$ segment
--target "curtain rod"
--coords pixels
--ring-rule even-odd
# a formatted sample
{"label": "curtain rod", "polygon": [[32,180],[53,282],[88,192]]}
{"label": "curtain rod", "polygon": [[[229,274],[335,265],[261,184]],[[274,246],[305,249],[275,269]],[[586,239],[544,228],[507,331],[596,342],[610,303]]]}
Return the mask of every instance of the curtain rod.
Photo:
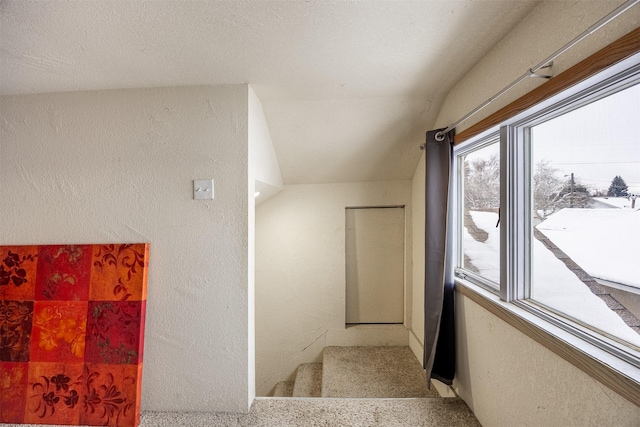
{"label": "curtain rod", "polygon": [[[439,132],[435,135],[435,139],[439,141],[444,140],[445,134],[449,132],[494,101],[496,99],[529,77],[539,77],[549,79],[552,77],[535,73],[541,69],[550,67],[555,59],[584,39],[616,18],[640,2],[640,0],[628,0],[604,17],[592,25],[581,34],[566,44],[534,67],[529,69],[521,76],[510,84],[478,106],[460,119]],[[421,149],[424,149],[424,144],[421,144]]]}

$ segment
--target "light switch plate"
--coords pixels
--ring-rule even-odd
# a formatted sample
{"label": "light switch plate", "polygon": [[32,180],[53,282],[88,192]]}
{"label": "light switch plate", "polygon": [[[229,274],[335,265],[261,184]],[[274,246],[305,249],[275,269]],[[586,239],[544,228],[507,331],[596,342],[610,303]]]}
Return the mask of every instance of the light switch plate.
{"label": "light switch plate", "polygon": [[195,200],[210,200],[214,198],[214,194],[213,179],[200,179],[193,181],[193,192]]}

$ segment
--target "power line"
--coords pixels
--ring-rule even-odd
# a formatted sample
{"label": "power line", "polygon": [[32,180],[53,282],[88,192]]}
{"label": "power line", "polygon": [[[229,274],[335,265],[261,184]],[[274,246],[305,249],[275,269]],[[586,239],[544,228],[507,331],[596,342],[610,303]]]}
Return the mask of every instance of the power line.
{"label": "power line", "polygon": [[[576,176],[576,181],[582,182],[595,183],[610,184],[612,180],[595,180],[586,178],[582,178],[578,176],[577,178]],[[640,182],[627,182],[625,181],[628,186],[640,186]]]}
{"label": "power line", "polygon": [[640,166],[640,161],[632,161],[630,162],[552,162],[552,164],[557,165],[592,165],[611,164],[639,164]]}

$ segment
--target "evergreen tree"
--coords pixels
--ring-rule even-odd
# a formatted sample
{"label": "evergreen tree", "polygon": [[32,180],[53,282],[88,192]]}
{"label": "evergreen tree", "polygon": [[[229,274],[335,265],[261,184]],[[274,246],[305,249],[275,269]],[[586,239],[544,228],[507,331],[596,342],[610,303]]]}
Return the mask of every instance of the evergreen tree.
{"label": "evergreen tree", "polygon": [[618,175],[614,177],[608,190],[608,196],[613,197],[628,197],[628,187],[624,179]]}

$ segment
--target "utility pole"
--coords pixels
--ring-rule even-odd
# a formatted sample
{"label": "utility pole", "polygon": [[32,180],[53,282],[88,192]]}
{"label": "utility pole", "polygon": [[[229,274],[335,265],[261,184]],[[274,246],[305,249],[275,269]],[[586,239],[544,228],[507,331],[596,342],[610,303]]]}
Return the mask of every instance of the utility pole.
{"label": "utility pole", "polygon": [[571,186],[570,203],[570,208],[574,207],[573,206],[574,187],[574,174],[572,171],[571,176]]}

